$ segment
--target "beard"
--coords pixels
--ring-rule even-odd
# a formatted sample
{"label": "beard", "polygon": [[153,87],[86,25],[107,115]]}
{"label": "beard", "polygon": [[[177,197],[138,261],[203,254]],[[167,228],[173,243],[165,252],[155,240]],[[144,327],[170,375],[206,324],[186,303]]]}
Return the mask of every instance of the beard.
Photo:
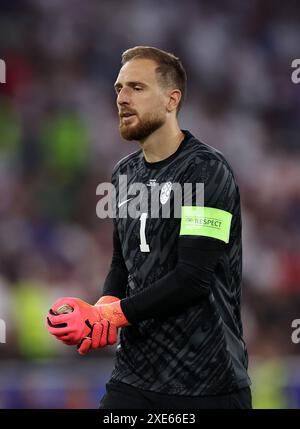
{"label": "beard", "polygon": [[137,125],[133,126],[129,124],[130,125],[125,125],[121,119],[120,123],[119,128],[121,136],[126,140],[133,141],[131,140],[139,141],[143,141],[163,125],[165,121],[162,115],[156,114],[146,114],[141,120],[137,115],[138,121]]}

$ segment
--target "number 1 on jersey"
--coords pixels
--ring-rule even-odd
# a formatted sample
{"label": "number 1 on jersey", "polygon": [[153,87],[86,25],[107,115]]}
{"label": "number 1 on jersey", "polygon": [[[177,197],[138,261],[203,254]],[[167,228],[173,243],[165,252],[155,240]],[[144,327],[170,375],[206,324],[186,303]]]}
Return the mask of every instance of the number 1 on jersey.
{"label": "number 1 on jersey", "polygon": [[141,252],[150,252],[150,250],[149,246],[146,241],[145,230],[146,227],[146,223],[147,213],[142,213],[140,217],[140,248]]}

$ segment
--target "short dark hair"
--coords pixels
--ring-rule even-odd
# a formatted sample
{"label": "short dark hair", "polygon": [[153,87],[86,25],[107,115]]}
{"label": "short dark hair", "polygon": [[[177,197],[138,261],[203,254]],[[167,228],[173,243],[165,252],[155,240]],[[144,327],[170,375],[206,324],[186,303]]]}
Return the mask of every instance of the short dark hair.
{"label": "short dark hair", "polygon": [[175,88],[181,91],[182,96],[177,108],[177,113],[178,113],[186,94],[186,88],[187,78],[185,70],[179,58],[174,55],[173,54],[154,47],[144,46],[137,46],[127,50],[122,53],[122,65],[133,59],[149,59],[155,61],[157,64],[156,72],[158,76],[158,80],[161,85]]}

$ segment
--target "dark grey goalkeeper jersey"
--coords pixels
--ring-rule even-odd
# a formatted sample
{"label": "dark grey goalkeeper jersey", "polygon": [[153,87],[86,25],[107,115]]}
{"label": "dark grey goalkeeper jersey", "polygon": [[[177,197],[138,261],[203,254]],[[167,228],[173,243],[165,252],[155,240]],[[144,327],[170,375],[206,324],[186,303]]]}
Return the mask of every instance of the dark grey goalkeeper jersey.
{"label": "dark grey goalkeeper jersey", "polygon": [[[248,386],[250,382],[247,372],[248,360],[243,336],[240,309],[242,258],[240,201],[239,192],[231,169],[221,153],[200,141],[184,130],[185,138],[175,153],[165,160],[154,163],[146,163],[141,149],[121,160],[114,169],[112,181],[117,191],[116,199],[119,206],[116,211],[115,226],[128,276],[124,297],[130,297],[151,286],[176,267],[177,259],[177,245],[180,236],[208,236],[226,242],[226,248],[213,273],[209,295],[171,314],[166,307],[165,317],[145,320],[121,329],[120,337],[112,379],[146,390],[168,394],[196,396],[228,393],[239,388]],[[175,217],[173,185],[177,182],[184,190],[184,183],[193,183],[192,199],[180,217]],[[133,202],[137,192],[129,193],[130,185],[137,182],[145,185],[147,205],[140,206],[140,214],[135,218],[130,216],[124,217],[124,207]],[[159,217],[151,216],[151,194],[156,186],[160,186],[158,209]],[[196,183],[204,183],[204,204],[197,208],[197,196]],[[170,202],[170,218],[163,217],[161,207]],[[120,176],[126,176],[127,184],[120,185]],[[182,284],[182,290],[189,288],[189,284]]]}

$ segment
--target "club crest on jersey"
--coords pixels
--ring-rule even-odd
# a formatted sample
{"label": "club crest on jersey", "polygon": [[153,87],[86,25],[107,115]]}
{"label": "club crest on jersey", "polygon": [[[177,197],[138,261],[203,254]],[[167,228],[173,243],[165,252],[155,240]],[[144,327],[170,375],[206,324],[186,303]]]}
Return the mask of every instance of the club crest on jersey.
{"label": "club crest on jersey", "polygon": [[172,183],[170,182],[166,182],[163,186],[161,190],[160,197],[160,201],[162,205],[166,204],[166,203],[168,200],[169,199],[172,188]]}

